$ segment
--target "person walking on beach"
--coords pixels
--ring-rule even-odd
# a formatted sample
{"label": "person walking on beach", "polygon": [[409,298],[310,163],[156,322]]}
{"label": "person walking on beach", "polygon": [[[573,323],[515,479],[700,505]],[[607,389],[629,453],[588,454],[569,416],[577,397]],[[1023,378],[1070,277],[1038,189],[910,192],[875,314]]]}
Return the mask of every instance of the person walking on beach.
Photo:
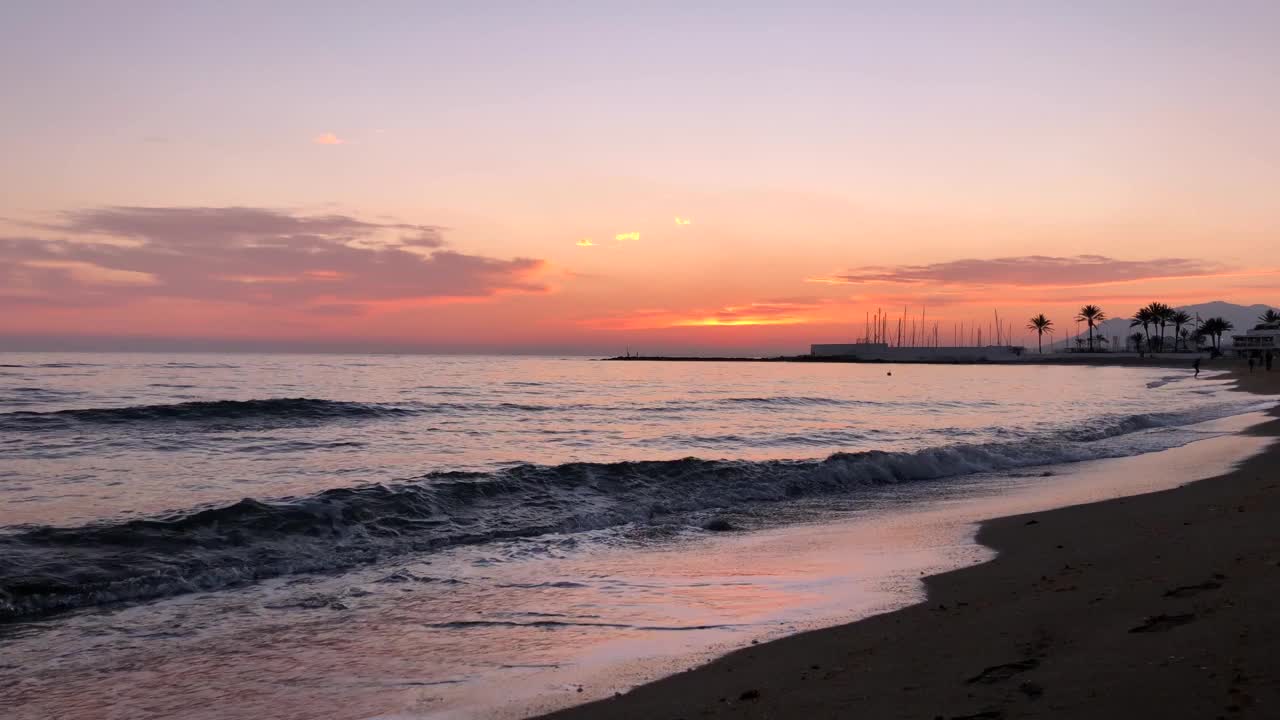
{"label": "person walking on beach", "polygon": [[1248,361],[1249,373],[1253,373],[1255,367],[1256,361],[1254,356],[1250,354]]}
{"label": "person walking on beach", "polygon": [[1273,360],[1273,356],[1272,352],[1268,350],[1265,355],[1265,368],[1267,372],[1272,371]]}
{"label": "person walking on beach", "polygon": [[1194,377],[1198,378],[1200,371],[1200,364],[1201,360],[1198,356],[1193,363],[1194,373]]}

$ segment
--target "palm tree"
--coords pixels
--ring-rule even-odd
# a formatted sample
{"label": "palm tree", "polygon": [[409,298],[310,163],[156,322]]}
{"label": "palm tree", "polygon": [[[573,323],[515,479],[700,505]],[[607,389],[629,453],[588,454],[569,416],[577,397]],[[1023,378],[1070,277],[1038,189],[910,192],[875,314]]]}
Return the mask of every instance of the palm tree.
{"label": "palm tree", "polygon": [[1026,329],[1037,331],[1038,349],[1039,354],[1043,354],[1042,345],[1042,336],[1047,332],[1053,334],[1053,322],[1042,313],[1029,319]]}
{"label": "palm tree", "polygon": [[1097,305],[1088,304],[1081,308],[1076,318],[1079,321],[1083,321],[1087,323],[1089,332],[1089,344],[1090,352],[1094,351],[1094,329],[1096,324],[1100,323],[1106,319],[1105,313]]}
{"label": "palm tree", "polygon": [[1197,350],[1201,350],[1206,338],[1209,337],[1209,332],[1204,328],[1204,324],[1202,321],[1194,330],[1192,333],[1192,337],[1195,341]]}
{"label": "palm tree", "polygon": [[1210,349],[1216,350],[1216,345],[1215,336],[1217,326],[1218,318],[1208,318],[1203,320],[1197,332],[1207,338]]}
{"label": "palm tree", "polygon": [[1163,351],[1163,345],[1165,338],[1165,329],[1167,324],[1171,323],[1175,311],[1168,305],[1161,303],[1153,303],[1157,306],[1155,310],[1160,328],[1160,343],[1161,351]]}
{"label": "palm tree", "polygon": [[1222,335],[1234,329],[1233,323],[1220,317],[1206,319],[1201,328],[1204,333],[1212,339],[1213,349],[1220,352]]}
{"label": "palm tree", "polygon": [[1183,327],[1191,323],[1193,319],[1191,315],[1182,309],[1172,313],[1169,320],[1174,324],[1175,330],[1175,353],[1177,350],[1178,342],[1178,338],[1183,338],[1185,341],[1185,335],[1183,332]]}
{"label": "palm tree", "polygon": [[1216,334],[1217,338],[1217,345],[1220,352],[1221,348],[1222,337],[1224,333],[1234,330],[1234,325],[1231,321],[1219,318],[1218,330]]}
{"label": "palm tree", "polygon": [[1280,312],[1274,309],[1269,309],[1265,312],[1257,317],[1259,323],[1266,324],[1280,322]]}
{"label": "palm tree", "polygon": [[1130,328],[1141,326],[1149,348],[1151,344],[1149,330],[1150,325],[1154,322],[1154,318],[1149,307],[1143,307],[1138,310],[1130,321]]}
{"label": "palm tree", "polygon": [[1143,333],[1135,332],[1128,337],[1128,339],[1133,345],[1135,351],[1141,351],[1144,338]]}
{"label": "palm tree", "polygon": [[1164,330],[1167,324],[1171,319],[1173,311],[1168,305],[1158,302],[1152,302],[1138,312],[1145,311],[1150,320],[1149,322],[1159,328],[1159,335],[1155,342],[1148,341],[1149,345],[1153,345],[1155,349],[1163,351],[1163,345],[1165,334]]}

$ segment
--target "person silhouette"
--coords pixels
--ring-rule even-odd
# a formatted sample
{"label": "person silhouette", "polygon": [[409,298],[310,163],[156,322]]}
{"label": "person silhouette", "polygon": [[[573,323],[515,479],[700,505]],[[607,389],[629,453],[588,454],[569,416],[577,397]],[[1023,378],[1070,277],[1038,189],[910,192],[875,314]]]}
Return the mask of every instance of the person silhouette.
{"label": "person silhouette", "polygon": [[1273,353],[1268,350],[1265,355],[1264,359],[1266,371],[1270,372],[1272,370],[1273,360]]}
{"label": "person silhouette", "polygon": [[1201,360],[1198,356],[1193,363],[1194,373],[1194,377],[1198,377],[1200,370],[1200,364]]}
{"label": "person silhouette", "polygon": [[1249,372],[1253,373],[1255,367],[1256,361],[1255,357],[1253,355],[1249,355],[1248,362]]}

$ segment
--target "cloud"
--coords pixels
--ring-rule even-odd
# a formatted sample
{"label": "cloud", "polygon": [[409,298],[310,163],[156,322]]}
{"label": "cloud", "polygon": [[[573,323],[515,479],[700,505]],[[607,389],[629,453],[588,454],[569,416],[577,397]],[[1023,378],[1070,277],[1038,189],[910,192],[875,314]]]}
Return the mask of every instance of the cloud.
{"label": "cloud", "polygon": [[312,140],[314,144],[325,145],[336,145],[345,144],[346,141],[332,133],[327,132],[315,136]]}
{"label": "cloud", "polygon": [[66,276],[83,285],[98,286],[148,286],[157,284],[155,276],[148,273],[108,268],[90,263],[71,260],[33,260],[26,263],[27,267],[35,269],[51,269],[64,272]]}
{"label": "cloud", "polygon": [[1201,260],[1182,258],[1169,258],[1140,261],[1120,260],[1098,255],[1058,257],[1036,255],[990,259],[968,259],[921,265],[869,266],[826,277],[810,278],[809,282],[843,285],[878,283],[959,285],[1052,286],[1066,287],[1213,275],[1223,271],[1222,265]]}
{"label": "cloud", "polygon": [[619,242],[632,241],[638,241],[640,238],[640,233],[637,231],[633,231],[629,232],[621,233],[615,235],[615,240]]}
{"label": "cloud", "polygon": [[576,242],[576,245],[580,247],[592,247],[597,246],[591,239],[587,238]]}
{"label": "cloud", "polygon": [[228,207],[107,207],[64,212],[56,222],[30,225],[56,237],[0,237],[0,299],[81,305],[125,302],[142,298],[163,297],[303,308],[326,314],[350,314],[353,306],[372,307],[403,302],[481,300],[505,293],[542,293],[550,290],[539,278],[546,263],[530,258],[499,259],[448,250],[438,228],[426,225],[371,222],[343,215],[303,215],[262,208]]}
{"label": "cloud", "polygon": [[691,224],[693,220],[686,218],[682,218],[677,215],[674,219],[675,225],[680,226],[686,226]]}

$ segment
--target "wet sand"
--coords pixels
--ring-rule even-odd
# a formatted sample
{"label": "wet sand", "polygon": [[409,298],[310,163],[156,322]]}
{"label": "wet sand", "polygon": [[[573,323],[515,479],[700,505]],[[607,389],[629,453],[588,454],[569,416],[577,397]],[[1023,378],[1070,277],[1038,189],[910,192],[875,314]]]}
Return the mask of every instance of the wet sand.
{"label": "wet sand", "polygon": [[[1280,444],[1274,444],[1230,473],[1163,492],[983,522],[977,539],[1000,553],[992,562],[926,578],[927,602],[840,627],[814,631],[739,650],[709,664],[615,697],[548,715],[552,718],[989,718],[1259,718],[1280,716],[1280,668],[1273,659],[1280,642]],[[1242,390],[1280,395],[1280,373],[1237,373]],[[1280,437],[1280,418],[1253,429],[1253,434]]]}

